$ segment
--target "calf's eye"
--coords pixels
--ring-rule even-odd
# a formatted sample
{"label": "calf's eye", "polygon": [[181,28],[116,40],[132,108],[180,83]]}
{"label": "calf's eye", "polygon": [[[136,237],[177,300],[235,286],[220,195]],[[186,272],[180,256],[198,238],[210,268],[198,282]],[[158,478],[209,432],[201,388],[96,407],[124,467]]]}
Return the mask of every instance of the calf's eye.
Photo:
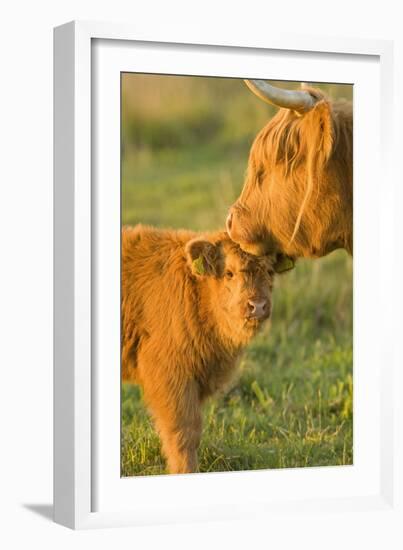
{"label": "calf's eye", "polygon": [[225,277],[229,279],[233,278],[233,272],[229,270],[228,269],[225,273]]}

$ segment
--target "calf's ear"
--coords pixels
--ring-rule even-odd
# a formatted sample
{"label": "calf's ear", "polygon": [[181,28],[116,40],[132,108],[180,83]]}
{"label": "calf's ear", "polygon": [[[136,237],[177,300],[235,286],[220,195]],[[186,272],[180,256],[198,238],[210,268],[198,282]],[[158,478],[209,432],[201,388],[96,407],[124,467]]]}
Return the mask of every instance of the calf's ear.
{"label": "calf's ear", "polygon": [[193,274],[199,276],[217,275],[218,270],[219,251],[216,245],[208,241],[197,238],[188,242],[185,249],[188,263]]}
{"label": "calf's ear", "polygon": [[295,261],[292,257],[284,255],[285,254],[278,254],[275,262],[273,267],[276,273],[279,274],[292,270],[295,266]]}

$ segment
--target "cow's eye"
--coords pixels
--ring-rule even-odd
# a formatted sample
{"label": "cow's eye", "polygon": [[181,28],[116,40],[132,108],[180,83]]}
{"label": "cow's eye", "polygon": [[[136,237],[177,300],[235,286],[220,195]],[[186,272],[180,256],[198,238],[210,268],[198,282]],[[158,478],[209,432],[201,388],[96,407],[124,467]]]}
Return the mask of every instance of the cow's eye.
{"label": "cow's eye", "polygon": [[225,275],[225,277],[229,279],[233,278],[233,272],[229,270],[226,270]]}

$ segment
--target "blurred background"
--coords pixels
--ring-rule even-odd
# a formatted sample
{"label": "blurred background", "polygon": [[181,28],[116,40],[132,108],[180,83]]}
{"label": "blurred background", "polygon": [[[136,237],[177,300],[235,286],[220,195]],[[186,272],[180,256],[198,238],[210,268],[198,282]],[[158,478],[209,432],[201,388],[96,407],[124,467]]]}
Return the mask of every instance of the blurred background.
{"label": "blurred background", "polygon": [[[248,347],[241,363],[239,375],[229,393],[214,398],[206,405],[203,438],[199,455],[201,471],[213,471],[352,464],[352,259],[343,251],[337,251],[319,261],[299,261],[293,272],[277,278],[272,323]],[[131,74],[124,73],[122,80],[122,223],[132,225],[140,222],[162,227],[204,230],[222,228],[228,208],[238,196],[242,187],[250,147],[257,133],[277,111],[255,97],[239,79]],[[122,392],[122,475],[143,475],[164,473],[164,462],[160,455],[159,441],[142,401],[140,388],[123,384]],[[352,86],[310,83],[334,99],[352,100]],[[300,83],[271,82],[281,87],[298,88]]]}

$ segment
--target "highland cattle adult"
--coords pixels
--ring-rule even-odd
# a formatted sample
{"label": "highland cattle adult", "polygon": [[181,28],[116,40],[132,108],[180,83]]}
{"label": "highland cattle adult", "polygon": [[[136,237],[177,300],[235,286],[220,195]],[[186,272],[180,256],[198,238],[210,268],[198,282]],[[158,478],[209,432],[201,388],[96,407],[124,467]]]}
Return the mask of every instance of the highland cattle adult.
{"label": "highland cattle adult", "polygon": [[352,106],[350,102],[342,101],[333,102],[317,89],[306,87],[300,90],[288,90],[276,88],[262,80],[245,80],[248,87],[261,99],[281,108],[258,134],[251,148],[245,181],[240,197],[230,209],[227,221],[227,230],[231,238],[246,251],[259,255],[269,252],[280,252],[292,258],[303,257],[321,257],[338,248],[343,248],[353,254],[353,127]]}
{"label": "highland cattle adult", "polygon": [[271,256],[257,257],[244,252],[223,232],[200,234],[188,231],[161,230],[139,225],[133,228],[124,228],[122,232],[122,377],[124,381],[140,384],[147,404],[161,438],[163,451],[167,459],[169,473],[197,472],[197,454],[202,428],[201,407],[206,398],[224,386],[233,375],[241,351],[271,314],[272,303],[271,298],[275,265]]}

